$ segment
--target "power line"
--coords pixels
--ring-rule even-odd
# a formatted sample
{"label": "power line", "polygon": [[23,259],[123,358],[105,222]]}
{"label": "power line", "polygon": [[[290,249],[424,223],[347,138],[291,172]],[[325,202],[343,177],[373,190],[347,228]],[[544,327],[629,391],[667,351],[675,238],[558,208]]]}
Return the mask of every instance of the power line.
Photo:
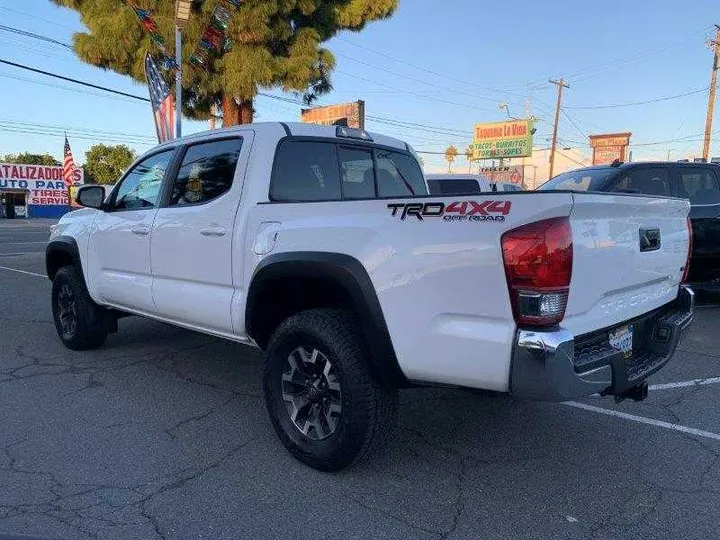
{"label": "power line", "polygon": [[[153,141],[141,141],[131,140],[125,137],[109,136],[100,136],[96,134],[91,134],[80,132],[68,131],[66,132],[74,139],[88,140],[97,142],[99,138],[107,142],[111,142],[135,144],[144,144],[152,146],[157,143]],[[0,123],[0,131],[9,133],[20,134],[24,134],[36,136],[45,136],[58,138],[60,131],[46,129],[27,127],[8,126]]]}
{"label": "power line", "polygon": [[29,13],[14,9],[3,6],[0,6],[0,10],[2,10],[22,15],[26,17],[46,22],[47,23],[72,30],[76,30],[74,27],[67,25],[54,21],[35,15]]}
{"label": "power line", "polygon": [[[445,135],[464,136],[472,135],[471,131],[467,131],[453,128],[448,128],[441,126],[417,123],[400,119],[380,116],[366,115],[365,119],[390,125],[394,125],[398,127],[404,127],[410,129],[415,129],[420,128],[426,131],[434,132]],[[277,95],[259,92],[258,95],[266,98],[273,99],[293,104],[302,107],[307,107],[307,104],[300,100]]]}
{"label": "power line", "polygon": [[76,88],[41,81],[25,77],[11,75],[2,73],[0,77],[7,78],[20,81],[66,91],[81,94],[89,95],[106,99],[121,100],[126,102],[137,103],[139,102],[123,97],[117,97]]}
{"label": "power line", "polygon": [[569,156],[563,152],[559,150],[557,150],[558,153],[563,156],[567,159],[571,161],[584,167],[588,165],[587,164],[579,161]]}
{"label": "power line", "polygon": [[421,94],[408,90],[403,90],[393,86],[369,79],[350,73],[335,69],[336,72],[353,78],[374,84],[391,89],[400,90],[405,94],[413,95],[424,99],[473,109],[486,112],[495,112],[495,110],[481,108],[465,103],[460,103],[433,97]]}
{"label": "power line", "polygon": [[608,105],[590,106],[572,106],[564,107],[567,109],[580,110],[608,109],[650,104],[685,97],[707,91],[708,87],[707,86],[702,88],[680,94],[662,97],[649,100],[626,103]]}
{"label": "power line", "polygon": [[6,48],[13,51],[20,50],[50,59],[55,63],[59,62],[68,63],[72,61],[75,62],[68,56],[63,56],[59,54],[52,54],[52,52],[32,47],[26,46],[26,44],[19,44],[15,41],[10,41],[11,37],[8,36],[9,40],[0,40],[0,44],[4,45]]}
{"label": "power line", "polygon": [[418,83],[452,92],[469,96],[477,99],[489,101],[497,103],[497,98],[493,98],[485,96],[480,96],[474,93],[469,92],[430,82],[403,74],[399,72],[375,65],[374,64],[357,59],[345,54],[336,52],[335,55],[369,67],[376,70],[380,71]]}
{"label": "power line", "polygon": [[504,89],[480,85],[474,82],[467,81],[435,71],[429,69],[397,58],[388,54],[353,42],[342,38],[336,38],[337,40],[350,45],[367,51],[377,55],[391,60],[398,63],[406,65],[414,69],[422,71],[432,75],[455,81],[470,86],[481,89],[515,96],[524,98],[527,95],[510,92]]}
{"label": "power line", "polygon": [[156,140],[156,136],[147,135],[140,133],[131,133],[85,127],[81,126],[73,126],[49,124],[24,121],[11,118],[4,118],[0,117],[0,123],[15,125],[22,127],[37,127],[64,130],[77,132],[92,133],[104,135],[120,136],[138,139],[147,139]]}
{"label": "power line", "polygon": [[565,108],[562,108],[561,111],[570,122],[571,124],[576,130],[579,133],[584,137],[589,137],[576,123],[572,117],[566,112]]}
{"label": "power line", "polygon": [[[106,87],[85,82],[81,80],[67,77],[21,64],[0,59],[0,63],[59,79],[67,81],[84,86],[93,88],[136,100],[146,102],[150,101],[148,98],[116,90]],[[282,96],[264,93],[258,93],[264,97],[298,105],[306,105],[302,101]],[[409,127],[412,123],[390,118],[376,117],[369,117],[369,119],[382,123],[386,123],[390,122],[401,127]],[[445,135],[459,135],[461,131],[452,129],[441,128],[434,129],[437,133]],[[420,124],[415,125],[429,131],[433,130],[433,126]],[[441,133],[441,131],[452,131],[452,133]],[[43,84],[39,81],[36,82]]]}
{"label": "power line", "polygon": [[[594,67],[585,68],[569,74],[568,78],[573,80],[574,83],[584,81],[599,75],[606,71],[610,70],[621,65],[630,64],[636,64],[648,57],[663,52],[667,50],[684,44],[697,39],[697,36],[691,36],[681,41],[661,47],[656,47],[646,51],[643,51],[629,57],[625,56]],[[701,29],[705,31],[713,27],[712,25],[707,25]],[[576,80],[575,77],[581,77]]]}
{"label": "power line", "polygon": [[120,91],[72,78],[67,77],[50,72],[2,59],[0,59],[0,63],[48,76],[75,83],[80,85],[97,89],[142,101],[149,102],[151,99]]}
{"label": "power line", "polygon": [[68,49],[72,50],[72,46],[66,43],[31,32],[19,29],[4,25],[0,25],[0,30],[3,31],[23,36],[28,37],[46,42],[64,47]]}

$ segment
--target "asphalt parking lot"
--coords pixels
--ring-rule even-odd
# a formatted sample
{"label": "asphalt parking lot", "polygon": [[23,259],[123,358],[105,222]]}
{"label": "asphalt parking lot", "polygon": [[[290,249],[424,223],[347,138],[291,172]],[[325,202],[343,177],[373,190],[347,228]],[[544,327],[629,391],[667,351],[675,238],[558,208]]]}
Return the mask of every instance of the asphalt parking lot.
{"label": "asphalt parking lot", "polygon": [[651,396],[641,404],[594,398],[563,404],[533,403],[451,389],[407,390],[401,394],[400,424],[388,450],[361,468],[329,475],[305,468],[287,454],[275,437],[261,401],[258,354],[242,346],[135,317],[120,320],[120,329],[99,351],[73,352],[61,347],[50,318],[50,282],[44,276],[44,248],[49,222],[0,222],[0,534],[66,539],[184,538],[403,539],[704,539],[720,537],[720,308],[710,303],[697,309],[694,326],[670,364],[651,379]]}

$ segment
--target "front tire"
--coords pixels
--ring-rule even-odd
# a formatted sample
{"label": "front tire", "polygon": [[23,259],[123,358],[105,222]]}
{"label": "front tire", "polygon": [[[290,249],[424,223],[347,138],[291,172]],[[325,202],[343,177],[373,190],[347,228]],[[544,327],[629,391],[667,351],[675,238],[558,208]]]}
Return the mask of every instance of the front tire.
{"label": "front tire", "polygon": [[369,369],[367,348],[357,322],[348,312],[324,309],[301,312],[284,321],[271,338],[263,363],[263,387],[267,408],[274,427],[283,444],[295,458],[309,466],[322,471],[336,471],[361,462],[384,442],[395,421],[398,402],[398,391],[386,388],[373,379]]}
{"label": "front tire", "polygon": [[65,266],[59,269],[53,280],[52,291],[52,307],[54,322],[58,335],[65,346],[73,350],[86,350],[99,347],[106,341],[107,335],[103,308],[97,305],[89,296],[81,274],[78,269],[73,266]]}

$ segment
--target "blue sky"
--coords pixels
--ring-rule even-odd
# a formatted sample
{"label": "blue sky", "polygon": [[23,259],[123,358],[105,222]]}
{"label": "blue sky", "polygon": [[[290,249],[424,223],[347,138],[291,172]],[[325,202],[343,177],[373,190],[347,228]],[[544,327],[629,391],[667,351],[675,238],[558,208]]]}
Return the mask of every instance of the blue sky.
{"label": "blue sky", "polygon": [[[469,142],[473,123],[507,118],[507,113],[498,109],[499,102],[506,101],[513,116],[524,116],[527,97],[533,114],[539,117],[536,145],[545,146],[551,130],[556,89],[546,80],[564,76],[570,85],[563,98],[567,114],[560,117],[560,142],[587,152],[587,134],[631,130],[634,159],[664,158],[670,149],[672,159],[700,154],[707,101],[706,88],[709,83],[711,54],[704,42],[713,34],[712,22],[720,22],[720,6],[716,0],[694,0],[680,4],[667,0],[583,2],[551,0],[486,3],[475,0],[402,0],[393,18],[371,24],[360,33],[344,33],[327,44],[337,57],[333,92],[321,99],[320,104],[365,99],[367,115],[425,125],[408,128],[368,121],[367,128],[405,139],[418,150],[441,151],[451,143],[463,149]],[[94,143],[126,143],[140,153],[153,146],[155,134],[149,104],[107,94],[0,64],[0,154],[23,151],[46,152],[62,157],[63,129],[67,129],[76,161],[83,164],[85,151]],[[80,63],[68,49],[0,31],[0,58],[145,96],[147,89],[122,76]],[[75,12],[53,6],[48,0],[0,0],[0,23],[66,42],[82,27]],[[256,121],[298,120],[300,106],[262,97],[256,101]],[[685,97],[636,106],[594,109],[576,109],[651,100],[691,92]],[[713,155],[720,155],[720,111],[716,116]],[[205,130],[207,123],[185,121],[184,133]],[[442,156],[423,156],[429,167],[442,165]]]}

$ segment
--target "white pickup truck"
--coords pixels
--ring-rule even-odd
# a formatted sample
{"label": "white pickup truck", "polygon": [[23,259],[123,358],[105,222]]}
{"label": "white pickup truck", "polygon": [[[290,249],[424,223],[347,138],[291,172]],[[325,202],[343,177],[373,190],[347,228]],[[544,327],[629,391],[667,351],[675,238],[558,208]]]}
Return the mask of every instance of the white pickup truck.
{"label": "white pickup truck", "polygon": [[66,214],[52,230],[46,253],[47,274],[52,281],[52,310],[59,338],[76,351],[101,346],[124,314],[140,315],[264,349],[263,388],[269,415],[281,441],[296,458],[320,470],[337,470],[361,460],[393,423],[399,388],[437,384],[507,392],[526,399],[559,400],[594,394],[643,399],[647,392],[647,377],[668,362],[693,314],[693,292],[680,284],[689,264],[688,201],[632,195],[555,192],[493,193],[454,197],[431,196],[412,149],[402,141],[351,128],[268,122],[188,136],[162,145],[145,154],[125,173],[106,200],[100,186],[83,186],[77,198],[85,208]]}

